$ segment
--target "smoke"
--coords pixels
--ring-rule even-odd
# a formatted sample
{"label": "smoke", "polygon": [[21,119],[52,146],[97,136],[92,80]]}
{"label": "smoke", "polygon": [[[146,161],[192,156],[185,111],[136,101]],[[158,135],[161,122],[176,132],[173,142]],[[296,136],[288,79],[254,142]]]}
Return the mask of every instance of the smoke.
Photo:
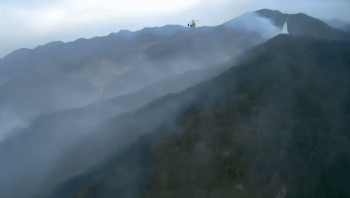
{"label": "smoke", "polygon": [[286,21],[283,26],[283,30],[282,33],[285,34],[289,34],[288,29],[288,25]]}
{"label": "smoke", "polygon": [[[187,77],[187,81],[180,76],[173,79],[172,82],[166,83],[166,79],[158,83],[172,84],[174,88],[167,87],[163,87],[164,90],[157,89],[157,84],[154,84],[155,93],[146,90],[127,98],[128,106],[122,100],[116,103],[112,103],[112,108],[104,108],[103,102],[98,104],[82,108],[69,109],[36,117],[31,124],[24,128],[13,130],[7,139],[4,139],[0,146],[0,150],[4,151],[0,155],[1,160],[0,167],[0,173],[1,179],[0,184],[5,190],[0,193],[3,196],[11,196],[20,197],[25,194],[31,193],[37,190],[43,190],[42,186],[53,187],[59,181],[70,176],[74,173],[79,173],[100,160],[106,150],[100,153],[92,152],[88,155],[88,160],[78,163],[77,172],[70,170],[66,163],[76,165],[72,159],[60,161],[61,156],[72,152],[71,150],[82,141],[86,135],[92,132],[98,132],[94,135],[93,142],[89,141],[87,146],[92,148],[105,143],[95,141],[96,139],[107,136],[102,132],[106,130],[105,124],[99,125],[107,117],[115,116],[119,114],[139,107],[163,95],[172,91],[179,91],[186,88],[190,85],[205,79],[220,71],[211,70],[203,74],[205,78],[193,78]],[[57,167],[66,167],[60,176],[52,176],[56,173]],[[119,139],[124,143],[130,142],[130,140],[122,135]],[[118,131],[117,126],[109,126],[108,131]],[[85,150],[74,154],[72,158],[81,159],[75,155],[83,154]],[[43,179],[49,174],[49,182]],[[146,125],[136,121],[140,127]],[[168,112],[164,112],[163,119]],[[197,74],[201,73],[198,71],[193,74]],[[107,114],[111,111],[111,115]]]}
{"label": "smoke", "polygon": [[237,29],[238,29],[245,32],[257,32],[261,34],[265,39],[269,39],[281,33],[281,30],[276,26],[275,26],[271,20],[263,17],[261,17],[255,12],[249,12],[238,17],[233,20],[227,22],[223,24],[226,27]]}
{"label": "smoke", "polygon": [[[310,179],[304,173],[300,173],[300,160],[304,160],[303,167],[308,166],[309,173],[316,177],[320,176],[324,171],[328,171],[327,167],[332,161],[334,155],[341,150],[349,150],[344,147],[346,141],[334,148],[328,140],[330,133],[336,136],[340,135],[326,129],[330,124],[337,128],[341,126],[340,122],[328,123],[338,118],[341,107],[339,103],[346,99],[344,92],[348,93],[348,71],[341,52],[349,46],[341,44],[329,47],[327,42],[322,42],[307,38],[296,39],[286,35],[281,35],[255,51],[258,55],[248,60],[248,64],[237,68],[233,68],[213,80],[177,94],[172,94],[155,101],[141,109],[103,123],[97,130],[85,138],[68,154],[63,156],[57,164],[57,168],[67,176],[81,173],[86,168],[108,157],[144,133],[155,132],[150,137],[158,137],[160,133],[168,130],[181,131],[171,123],[178,114],[180,118],[193,114],[200,117],[202,125],[197,132],[211,144],[211,149],[204,150],[199,146],[204,151],[219,149],[235,162],[235,152],[245,152],[242,162],[249,171],[254,177],[249,184],[243,182],[243,189],[251,189],[252,194],[257,194],[257,190],[267,183],[271,174],[277,171],[278,175],[276,193],[280,190],[285,195],[288,188],[288,194],[294,197],[299,189],[301,193],[305,188],[296,187],[303,178],[309,181],[301,185],[311,187],[304,193],[313,194],[313,185],[324,183]],[[135,158],[125,157],[128,153],[119,158],[113,156],[106,162],[92,170],[88,170],[88,174],[83,176],[85,181],[95,183],[89,179],[101,177],[102,182],[108,181],[110,174],[115,176],[109,167],[116,168],[115,162],[133,158],[136,166],[132,166],[127,170],[143,171],[139,161],[142,152],[137,152]],[[161,150],[167,153],[178,152],[169,141]],[[133,187],[133,191],[124,190],[132,193],[136,191],[137,178],[131,176],[126,179],[136,180],[134,183],[130,182],[127,187]],[[219,142],[229,142],[234,141],[228,153],[226,148],[222,148]],[[230,126],[233,139],[224,134]],[[181,151],[180,156],[192,155],[191,151]],[[168,163],[167,167],[157,166],[166,171],[172,163]],[[108,190],[119,192],[103,183]],[[323,162],[324,169],[314,165]],[[188,165],[188,160],[185,156],[183,165]],[[322,142],[315,143],[315,137]],[[330,59],[324,57],[325,53],[329,55]],[[228,137],[228,141],[223,138],[217,136]],[[333,175],[333,168],[328,174]],[[113,185],[118,185],[117,178]],[[177,165],[173,170],[179,170]],[[293,159],[293,155],[300,159]],[[47,176],[48,180],[54,176]],[[269,189],[269,185],[262,188]],[[125,167],[129,168],[127,161]],[[341,140],[336,138],[331,141]],[[314,155],[317,151],[319,156]],[[328,49],[338,49],[333,51]],[[344,168],[349,166],[344,164]]]}
{"label": "smoke", "polygon": [[11,110],[7,110],[4,108],[3,107],[0,111],[0,142],[5,138],[8,133],[16,128],[23,128],[27,127],[29,123],[26,122],[13,112]]}
{"label": "smoke", "polygon": [[[80,40],[62,45],[44,46],[33,51],[41,56],[28,54],[24,57],[13,55],[13,68],[18,67],[22,77],[13,75],[10,80],[0,86],[0,108],[7,106],[11,116],[1,115],[9,125],[1,125],[3,137],[10,132],[0,143],[0,185],[4,190],[0,190],[0,196],[9,197],[30,196],[45,189],[50,190],[59,182],[80,173],[103,159],[123,146],[129,144],[142,134],[151,131],[161,123],[166,123],[173,118],[181,107],[191,100],[191,93],[182,102],[174,99],[164,105],[162,101],[173,97],[172,93],[177,93],[213,77],[234,64],[233,59],[245,50],[261,43],[278,33],[277,29],[272,27],[270,21],[258,17],[254,14],[249,14],[218,27],[205,27],[183,31],[183,27],[175,26],[171,37],[169,38],[166,31],[169,26],[158,28],[165,33],[154,35],[151,31],[132,33],[132,37],[125,39],[129,32],[122,32],[122,35],[113,34],[106,37],[87,40]],[[150,103],[149,107],[139,110],[140,115],[128,113]],[[29,68],[35,64],[36,72],[32,72]],[[166,95],[161,101],[151,102]],[[26,68],[22,66],[23,62],[29,62]],[[5,66],[10,67],[11,60]],[[22,71],[23,67],[28,73]]]}

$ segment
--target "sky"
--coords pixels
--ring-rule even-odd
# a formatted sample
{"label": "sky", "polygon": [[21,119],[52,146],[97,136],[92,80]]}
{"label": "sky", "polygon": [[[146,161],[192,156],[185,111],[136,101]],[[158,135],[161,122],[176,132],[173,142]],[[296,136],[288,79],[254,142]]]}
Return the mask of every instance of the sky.
{"label": "sky", "polygon": [[350,22],[350,0],[146,0],[35,0],[0,0],[0,59],[14,50],[22,48],[27,48],[32,49],[39,45],[43,45],[49,42],[56,41],[61,41],[66,42],[73,41],[79,38],[91,38],[97,36],[105,36],[113,32],[117,32],[123,30],[137,31],[146,27],[157,27],[169,24],[174,24],[186,26],[191,19],[201,20],[197,26],[216,26],[247,12],[255,11],[264,8],[272,9],[291,14],[302,12],[317,18],[338,18]]}

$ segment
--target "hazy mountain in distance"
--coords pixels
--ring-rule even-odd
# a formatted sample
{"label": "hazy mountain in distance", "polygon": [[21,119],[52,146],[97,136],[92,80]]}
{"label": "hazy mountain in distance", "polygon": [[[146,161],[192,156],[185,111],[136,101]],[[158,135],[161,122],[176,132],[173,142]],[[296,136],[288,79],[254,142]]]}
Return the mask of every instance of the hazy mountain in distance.
{"label": "hazy mountain in distance", "polygon": [[[212,79],[176,94],[168,95],[134,112],[111,119],[101,125],[100,130],[90,134],[69,154],[57,162],[68,170],[72,163],[82,164],[91,163],[96,158],[105,160],[80,175],[74,177],[58,186],[52,196],[43,196],[56,198],[65,197],[160,197],[164,196],[175,197],[254,197],[258,196],[271,197],[348,197],[350,193],[349,189],[350,159],[349,146],[350,100],[350,41],[335,41],[321,40],[306,36],[279,35],[265,43],[245,52],[239,59],[238,64]],[[125,140],[134,142],[128,146]],[[140,135],[137,141],[131,141]]]}
{"label": "hazy mountain in distance", "polygon": [[337,18],[332,18],[334,19],[322,19],[322,21],[323,21],[330,26],[334,28],[339,29],[342,27],[346,26],[346,25],[350,24],[350,22],[345,21]]}
{"label": "hazy mountain in distance", "polygon": [[330,26],[335,28],[346,32],[350,32],[350,22],[349,22],[336,18],[332,19],[324,19],[322,20]]}
{"label": "hazy mountain in distance", "polygon": [[339,30],[343,30],[345,32],[350,32],[350,22],[346,21],[336,18],[332,19],[324,19],[322,20],[330,26],[335,28]]}
{"label": "hazy mountain in distance", "polygon": [[347,25],[346,25],[340,28],[342,30],[346,32],[350,33],[350,24],[349,24]]}
{"label": "hazy mountain in distance", "polygon": [[346,40],[350,39],[350,34],[329,26],[324,22],[319,19],[312,17],[302,13],[294,14],[284,14],[278,11],[266,9],[256,11],[259,15],[271,19],[277,27],[282,28],[285,22],[287,23],[288,33],[292,35],[306,35],[321,39],[328,39],[335,40],[333,39],[342,40]]}

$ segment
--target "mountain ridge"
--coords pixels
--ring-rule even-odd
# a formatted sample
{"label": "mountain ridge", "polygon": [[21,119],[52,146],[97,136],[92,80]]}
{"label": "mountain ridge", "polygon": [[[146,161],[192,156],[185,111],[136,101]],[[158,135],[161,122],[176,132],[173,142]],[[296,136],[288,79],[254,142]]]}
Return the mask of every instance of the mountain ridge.
{"label": "mountain ridge", "polygon": [[[97,36],[90,38],[78,38],[72,41],[65,42],[59,41],[54,41],[32,48],[34,49],[28,48],[21,48],[13,51],[14,54],[19,53],[24,53],[30,50],[41,49],[53,46],[57,46],[63,44],[69,44],[77,42],[81,40],[91,40],[108,37],[112,35],[115,36],[119,36],[127,34],[136,34],[143,33],[149,31],[156,33],[155,31],[165,29],[168,27],[171,27],[167,31],[170,35],[180,31],[188,31],[188,27],[179,25],[165,25],[157,27],[145,27],[139,30],[133,31],[122,29],[117,32],[112,32],[107,35],[103,36]],[[261,16],[271,19],[277,27],[282,28],[283,24],[287,21],[287,19],[294,16],[303,15],[303,19],[306,16],[315,19],[319,22],[329,25],[326,23],[319,19],[310,16],[303,13],[291,14],[286,14],[281,12],[277,10],[265,9],[261,9],[250,13],[257,13]],[[12,56],[12,52],[0,59],[4,59],[8,56]],[[232,19],[224,23],[219,25],[219,26],[224,24],[234,19]],[[347,22],[340,20],[343,22],[342,24]],[[328,20],[331,21],[333,20]],[[348,24],[343,24],[346,25]]]}
{"label": "mountain ridge", "polygon": [[88,40],[92,40],[102,38],[113,36],[123,36],[126,34],[137,34],[146,32],[148,30],[152,29],[156,30],[163,29],[168,27],[172,28],[173,32],[171,31],[169,32],[174,33],[188,29],[186,26],[176,25],[163,25],[165,26],[155,27],[146,27],[139,30],[133,31],[122,29],[117,32],[112,32],[107,35],[103,36],[96,36],[89,38],[78,38],[74,40],[65,42],[61,41],[52,41],[42,45],[39,45],[33,48],[22,48],[15,50],[12,52],[6,55],[2,58],[0,58],[0,60],[3,59],[8,58],[17,54],[18,53],[24,53],[29,51],[27,50],[45,49],[56,46],[62,46],[62,44],[69,44],[77,42],[84,40],[84,41]]}

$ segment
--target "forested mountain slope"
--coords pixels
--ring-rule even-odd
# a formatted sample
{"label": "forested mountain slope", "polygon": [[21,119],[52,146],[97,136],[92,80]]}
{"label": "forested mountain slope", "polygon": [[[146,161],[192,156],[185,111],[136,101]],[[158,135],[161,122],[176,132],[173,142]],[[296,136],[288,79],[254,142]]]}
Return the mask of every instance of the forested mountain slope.
{"label": "forested mountain slope", "polygon": [[[350,146],[350,41],[328,41],[307,37],[280,35],[247,52],[240,59],[240,63],[212,79],[180,93],[166,96],[122,119],[130,121],[130,126],[134,123],[143,123],[147,126],[152,124],[147,122],[155,121],[150,112],[158,112],[157,118],[162,110],[164,115],[172,114],[176,117],[168,117],[166,121],[154,122],[155,129],[139,138],[135,143],[112,155],[98,165],[86,172],[60,185],[52,197],[204,197],[299,197],[349,197]],[[119,128],[106,127],[104,143],[109,146],[119,141],[112,133],[121,132]],[[134,133],[143,133],[141,124],[136,127]],[[110,123],[117,124],[121,118],[113,118]],[[93,158],[96,153],[85,153]]]}

